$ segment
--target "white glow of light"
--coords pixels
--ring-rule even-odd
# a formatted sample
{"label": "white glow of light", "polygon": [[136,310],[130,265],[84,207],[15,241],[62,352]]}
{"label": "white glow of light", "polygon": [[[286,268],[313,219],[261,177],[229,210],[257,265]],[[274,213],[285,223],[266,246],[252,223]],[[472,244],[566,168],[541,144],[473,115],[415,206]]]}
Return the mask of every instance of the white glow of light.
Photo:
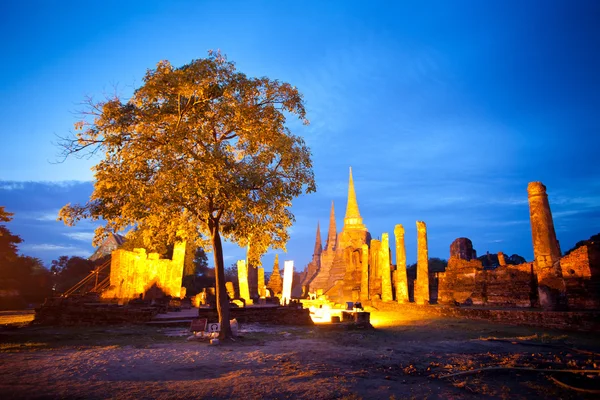
{"label": "white glow of light", "polygon": [[293,277],[294,261],[284,261],[284,266],[283,289],[282,292],[281,305],[284,305],[290,301],[291,297],[292,281]]}

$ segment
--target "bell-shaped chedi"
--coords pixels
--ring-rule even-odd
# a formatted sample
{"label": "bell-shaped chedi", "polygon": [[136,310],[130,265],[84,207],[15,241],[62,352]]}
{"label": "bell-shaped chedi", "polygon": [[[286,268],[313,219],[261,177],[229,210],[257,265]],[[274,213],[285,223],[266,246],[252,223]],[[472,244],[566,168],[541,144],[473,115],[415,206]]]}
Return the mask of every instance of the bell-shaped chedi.
{"label": "bell-shaped chedi", "polygon": [[355,191],[352,170],[350,167],[349,176],[348,195],[346,212],[344,220],[344,227],[338,239],[338,244],[336,250],[336,255],[334,259],[330,270],[328,286],[333,287],[336,283],[344,280],[346,276],[352,276],[356,276],[356,281],[346,282],[345,286],[354,287],[360,287],[360,274],[354,275],[353,272],[348,270],[349,257],[343,254],[349,255],[346,249],[361,249],[362,245],[370,243],[370,236],[360,214]]}
{"label": "bell-shaped chedi", "polygon": [[322,241],[320,231],[320,224],[318,223],[317,225],[316,238],[314,250],[313,255],[313,260],[318,257],[319,257],[323,250],[322,243]]}
{"label": "bell-shaped chedi", "polygon": [[283,288],[283,284],[279,268],[278,254],[275,255],[275,260],[272,274],[271,274],[267,288],[271,290],[273,296],[280,296],[282,292]]}
{"label": "bell-shaped chedi", "polygon": [[473,248],[472,241],[467,238],[462,237],[456,239],[451,243],[450,248],[450,257],[455,257],[459,259],[469,261],[477,258],[476,252]]}
{"label": "bell-shaped chedi", "polygon": [[364,243],[369,244],[370,240],[370,235],[361,217],[357,201],[351,167],[350,166],[349,175],[348,196],[346,212],[344,220],[344,226],[341,233],[339,242],[339,246],[342,250],[347,247],[357,248],[361,248]]}
{"label": "bell-shaped chedi", "polygon": [[336,246],[337,242],[337,237],[335,217],[334,203],[332,202],[330,214],[330,220],[328,234],[325,249],[321,252],[318,272],[309,284],[309,291],[316,291],[320,289],[326,291],[329,287],[330,270],[335,257]]}
{"label": "bell-shaped chedi", "polygon": [[349,172],[349,178],[348,193],[346,213],[344,220],[344,226],[348,226],[364,227],[363,221],[360,215],[359,209],[356,197],[351,166]]}
{"label": "bell-shaped chedi", "polygon": [[334,202],[332,201],[330,213],[330,217],[328,234],[326,242],[325,251],[334,251],[336,247],[337,243],[337,234],[335,217]]}
{"label": "bell-shaped chedi", "polygon": [[315,279],[320,270],[321,262],[321,255],[323,252],[322,242],[319,222],[317,225],[316,240],[312,260],[308,265],[306,270],[306,274],[301,284],[303,291],[310,291],[311,282]]}

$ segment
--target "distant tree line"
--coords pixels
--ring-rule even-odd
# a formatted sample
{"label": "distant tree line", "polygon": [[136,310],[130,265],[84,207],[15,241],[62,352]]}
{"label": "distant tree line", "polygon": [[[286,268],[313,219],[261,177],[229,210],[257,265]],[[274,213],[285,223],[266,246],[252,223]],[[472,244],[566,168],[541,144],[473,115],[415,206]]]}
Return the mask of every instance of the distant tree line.
{"label": "distant tree line", "polygon": [[[12,233],[4,224],[0,224],[0,309],[9,309],[24,308],[30,303],[36,303],[41,301],[51,293],[51,274],[40,259],[18,254],[18,246],[22,241],[21,237]],[[10,222],[14,214],[6,211],[4,206],[0,206],[0,223]]]}
{"label": "distant tree line", "polygon": [[[18,245],[23,242],[21,237],[12,233],[4,223],[10,222],[14,214],[6,211],[4,206],[0,206],[0,310],[21,309],[34,305],[40,304],[48,297],[61,294],[68,290],[81,281],[99,266],[108,260],[110,256],[94,261],[82,257],[63,255],[52,261],[48,269],[39,258],[19,254]],[[186,251],[182,286],[186,287],[188,296],[192,296],[200,292],[204,287],[215,287],[215,275],[214,268],[209,267],[206,254],[202,248],[197,248],[193,244],[186,247]],[[127,240],[121,247],[126,250],[132,250],[137,247],[145,247],[140,235],[133,233],[127,235]],[[165,245],[160,248],[153,248],[149,251],[157,251],[162,257],[172,258],[173,245]],[[237,268],[235,264],[231,267],[226,269],[226,278],[237,283]]]}
{"label": "distant tree line", "polygon": [[597,234],[593,235],[589,238],[590,239],[580,241],[576,243],[574,247],[568,250],[564,253],[564,257],[565,256],[569,254],[578,248],[584,246],[584,245],[593,246],[600,246],[600,233]]}

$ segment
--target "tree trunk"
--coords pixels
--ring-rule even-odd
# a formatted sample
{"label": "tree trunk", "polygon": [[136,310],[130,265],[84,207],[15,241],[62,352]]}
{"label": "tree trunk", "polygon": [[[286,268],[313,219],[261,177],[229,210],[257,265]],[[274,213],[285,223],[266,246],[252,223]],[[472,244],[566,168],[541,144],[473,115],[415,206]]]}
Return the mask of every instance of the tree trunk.
{"label": "tree trunk", "polygon": [[232,334],[230,324],[230,319],[229,300],[225,284],[224,264],[221,239],[219,231],[219,225],[218,221],[211,221],[210,227],[215,266],[216,290],[216,304],[221,330],[219,336],[220,339],[231,338]]}

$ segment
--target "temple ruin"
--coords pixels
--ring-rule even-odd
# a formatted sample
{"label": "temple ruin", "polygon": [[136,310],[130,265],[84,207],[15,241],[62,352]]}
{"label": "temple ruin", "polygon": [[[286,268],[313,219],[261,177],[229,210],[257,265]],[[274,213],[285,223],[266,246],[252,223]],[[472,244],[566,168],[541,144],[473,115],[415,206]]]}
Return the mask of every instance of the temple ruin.
{"label": "temple ruin", "polygon": [[282,293],[283,289],[283,283],[280,272],[279,266],[278,255],[276,254],[272,273],[270,277],[269,281],[267,285],[267,289],[271,292],[271,296],[280,297]]}
{"label": "temple ruin", "polygon": [[508,264],[503,253],[498,254],[498,268],[486,270],[480,261],[475,258],[476,253],[469,239],[461,238],[454,241],[450,247],[450,258],[445,272],[439,274],[439,302],[443,304],[470,304],[488,306],[515,307],[540,307],[545,310],[587,310],[600,308],[600,243],[589,243],[579,247],[569,254],[562,257],[557,240],[545,186],[540,182],[530,182],[527,189],[528,193],[534,257],[534,261],[513,265]]}
{"label": "temple ruin", "polygon": [[396,265],[392,264],[388,233],[381,233],[381,240],[372,239],[359,211],[352,173],[350,168],[346,211],[341,232],[336,231],[334,203],[331,207],[329,226],[325,247],[322,247],[320,227],[318,223],[312,260],[303,271],[301,283],[305,297],[318,298],[331,303],[343,304],[350,301],[407,303],[411,300],[420,305],[436,303],[451,305],[465,305],[524,308],[534,307],[546,310],[577,309],[600,309],[600,243],[583,245],[567,256],[561,257],[545,186],[539,182],[529,183],[528,190],[534,261],[517,264],[502,253],[498,254],[498,268],[485,269],[469,238],[458,238],[450,246],[450,257],[445,271],[429,271],[428,259],[427,228],[425,222],[417,221],[417,256],[416,279],[407,275],[404,227],[399,224],[394,227]]}
{"label": "temple ruin", "polygon": [[110,287],[101,294],[103,299],[117,299],[125,302],[132,299],[151,295],[154,291],[158,295],[165,295],[179,298],[182,294],[182,277],[183,273],[186,242],[177,242],[174,246],[172,259],[160,259],[158,253],[151,253],[147,254],[145,249],[137,248],[132,251],[117,249],[112,251],[110,273]]}

